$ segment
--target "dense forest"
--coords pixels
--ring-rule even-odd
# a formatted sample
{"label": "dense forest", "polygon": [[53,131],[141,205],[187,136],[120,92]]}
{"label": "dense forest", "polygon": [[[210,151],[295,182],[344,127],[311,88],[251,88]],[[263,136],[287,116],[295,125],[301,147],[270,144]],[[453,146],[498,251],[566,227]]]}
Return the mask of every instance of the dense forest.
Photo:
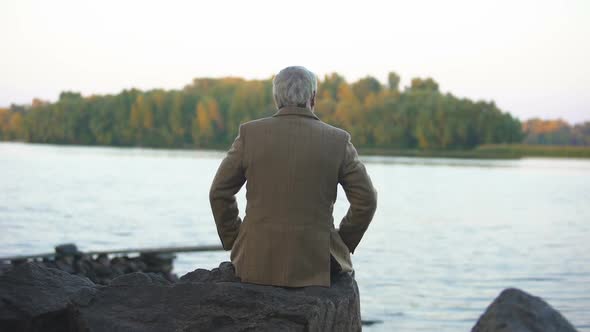
{"label": "dense forest", "polygon": [[[34,99],[32,105],[13,105],[7,109],[0,109],[0,137],[4,140],[66,144],[163,147],[191,147],[220,148],[228,146],[236,136],[239,124],[249,120],[272,115],[276,110],[272,96],[272,80],[246,80],[239,78],[198,78],[180,90],[125,90],[115,95],[98,95],[86,96],[73,92],[62,92],[55,104]],[[497,107],[494,102],[474,101],[441,92],[437,83],[431,79],[414,78],[405,89],[400,89],[400,76],[391,72],[386,86],[371,76],[349,83],[337,73],[327,75],[319,82],[316,114],[325,122],[343,128],[351,133],[354,142],[358,147],[377,148],[438,150],[451,149],[469,149],[484,144],[520,143],[525,136],[520,121]]]}

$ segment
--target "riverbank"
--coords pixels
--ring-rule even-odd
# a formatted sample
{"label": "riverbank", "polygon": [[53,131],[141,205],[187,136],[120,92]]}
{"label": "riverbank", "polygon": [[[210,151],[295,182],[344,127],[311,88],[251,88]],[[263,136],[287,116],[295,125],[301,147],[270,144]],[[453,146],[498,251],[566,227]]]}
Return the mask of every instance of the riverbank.
{"label": "riverbank", "polygon": [[424,150],[404,149],[358,148],[359,154],[364,155],[398,156],[403,157],[438,158],[480,159],[516,159],[528,157],[561,158],[590,158],[590,147],[562,146],[532,145],[518,144],[503,144],[499,145],[483,145],[471,150]]}
{"label": "riverbank", "polygon": [[[482,145],[470,150],[458,149],[438,149],[432,150],[410,149],[398,149],[363,147],[356,147],[360,155],[375,156],[390,156],[426,158],[446,158],[469,159],[518,159],[528,157],[557,158],[590,158],[590,147],[576,146],[560,146],[538,145],[516,144],[500,144],[496,145]],[[53,146],[103,148],[134,149],[181,151],[188,151],[197,150],[217,152],[226,152],[229,148],[229,146],[218,144],[205,147],[186,146],[184,147],[161,147],[139,146],[111,145],[86,145],[12,141],[0,141],[0,143],[13,144],[23,144]]]}

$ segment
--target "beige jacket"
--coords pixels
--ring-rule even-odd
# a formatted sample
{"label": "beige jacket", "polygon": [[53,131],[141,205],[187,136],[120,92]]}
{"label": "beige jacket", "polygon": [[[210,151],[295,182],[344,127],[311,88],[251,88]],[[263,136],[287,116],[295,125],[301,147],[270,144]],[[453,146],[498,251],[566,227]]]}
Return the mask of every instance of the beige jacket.
{"label": "beige jacket", "polygon": [[[347,132],[324,123],[317,118],[313,112],[305,108],[284,107],[271,117],[252,121],[241,125],[238,136],[220,165],[210,190],[210,203],[220,239],[224,248],[231,251],[231,259],[236,269],[236,274],[245,282],[270,285],[297,287],[314,285],[330,286],[330,253],[345,271],[352,271],[350,255],[355,250],[374,215],[377,196],[364,166],[358,159],[357,153]],[[337,229],[334,228],[332,212],[340,182],[350,203],[350,208]],[[235,196],[245,182],[247,204],[243,223],[238,214],[238,208]]]}

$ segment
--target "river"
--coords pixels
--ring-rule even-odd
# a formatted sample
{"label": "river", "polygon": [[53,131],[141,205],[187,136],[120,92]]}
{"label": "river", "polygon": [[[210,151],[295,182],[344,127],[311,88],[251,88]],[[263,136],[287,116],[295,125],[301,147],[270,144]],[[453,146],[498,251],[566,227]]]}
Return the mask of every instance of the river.
{"label": "river", "polygon": [[[365,329],[371,331],[468,331],[486,307],[506,287],[517,287],[543,298],[560,311],[581,331],[590,331],[590,161],[565,159],[473,160],[385,157],[362,157],[380,196],[374,220],[353,257],[360,292],[363,319],[382,321]],[[209,185],[224,152],[160,150],[131,148],[77,147],[0,142],[0,256],[50,252],[57,243],[75,242],[82,251],[138,247],[219,244],[208,201]],[[230,257],[226,252],[180,254],[175,262],[175,272],[181,275],[198,267],[211,269]],[[335,208],[335,221],[343,216],[348,206],[341,188]],[[246,198],[242,189],[238,198],[242,212]]]}

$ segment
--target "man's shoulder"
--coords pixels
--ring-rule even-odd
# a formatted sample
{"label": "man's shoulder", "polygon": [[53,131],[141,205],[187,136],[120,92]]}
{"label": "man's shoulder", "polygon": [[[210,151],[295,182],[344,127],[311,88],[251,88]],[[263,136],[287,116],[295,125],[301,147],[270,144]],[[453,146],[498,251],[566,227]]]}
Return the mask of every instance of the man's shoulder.
{"label": "man's shoulder", "polygon": [[[324,122],[320,120],[319,121],[315,121],[310,121],[309,124],[315,126],[319,129],[328,132],[332,136],[337,137],[344,140],[350,140],[350,134],[345,130],[331,125]],[[266,117],[245,122],[240,125],[241,131],[245,131],[256,130],[268,126],[272,125],[277,121],[277,117]]]}
{"label": "man's shoulder", "polygon": [[319,122],[325,127],[325,128],[339,137],[346,139],[349,139],[350,135],[347,131],[338,127],[334,126],[333,126],[322,121]]}
{"label": "man's shoulder", "polygon": [[253,120],[252,120],[245,122],[240,125],[241,128],[250,128],[259,126],[264,125],[272,121],[272,117],[263,117],[265,118],[261,118]]}
{"label": "man's shoulder", "polygon": [[240,134],[245,136],[247,132],[255,132],[261,128],[262,128],[269,124],[272,118],[270,117],[264,117],[266,118],[261,118],[253,120],[248,121],[240,124]]}

